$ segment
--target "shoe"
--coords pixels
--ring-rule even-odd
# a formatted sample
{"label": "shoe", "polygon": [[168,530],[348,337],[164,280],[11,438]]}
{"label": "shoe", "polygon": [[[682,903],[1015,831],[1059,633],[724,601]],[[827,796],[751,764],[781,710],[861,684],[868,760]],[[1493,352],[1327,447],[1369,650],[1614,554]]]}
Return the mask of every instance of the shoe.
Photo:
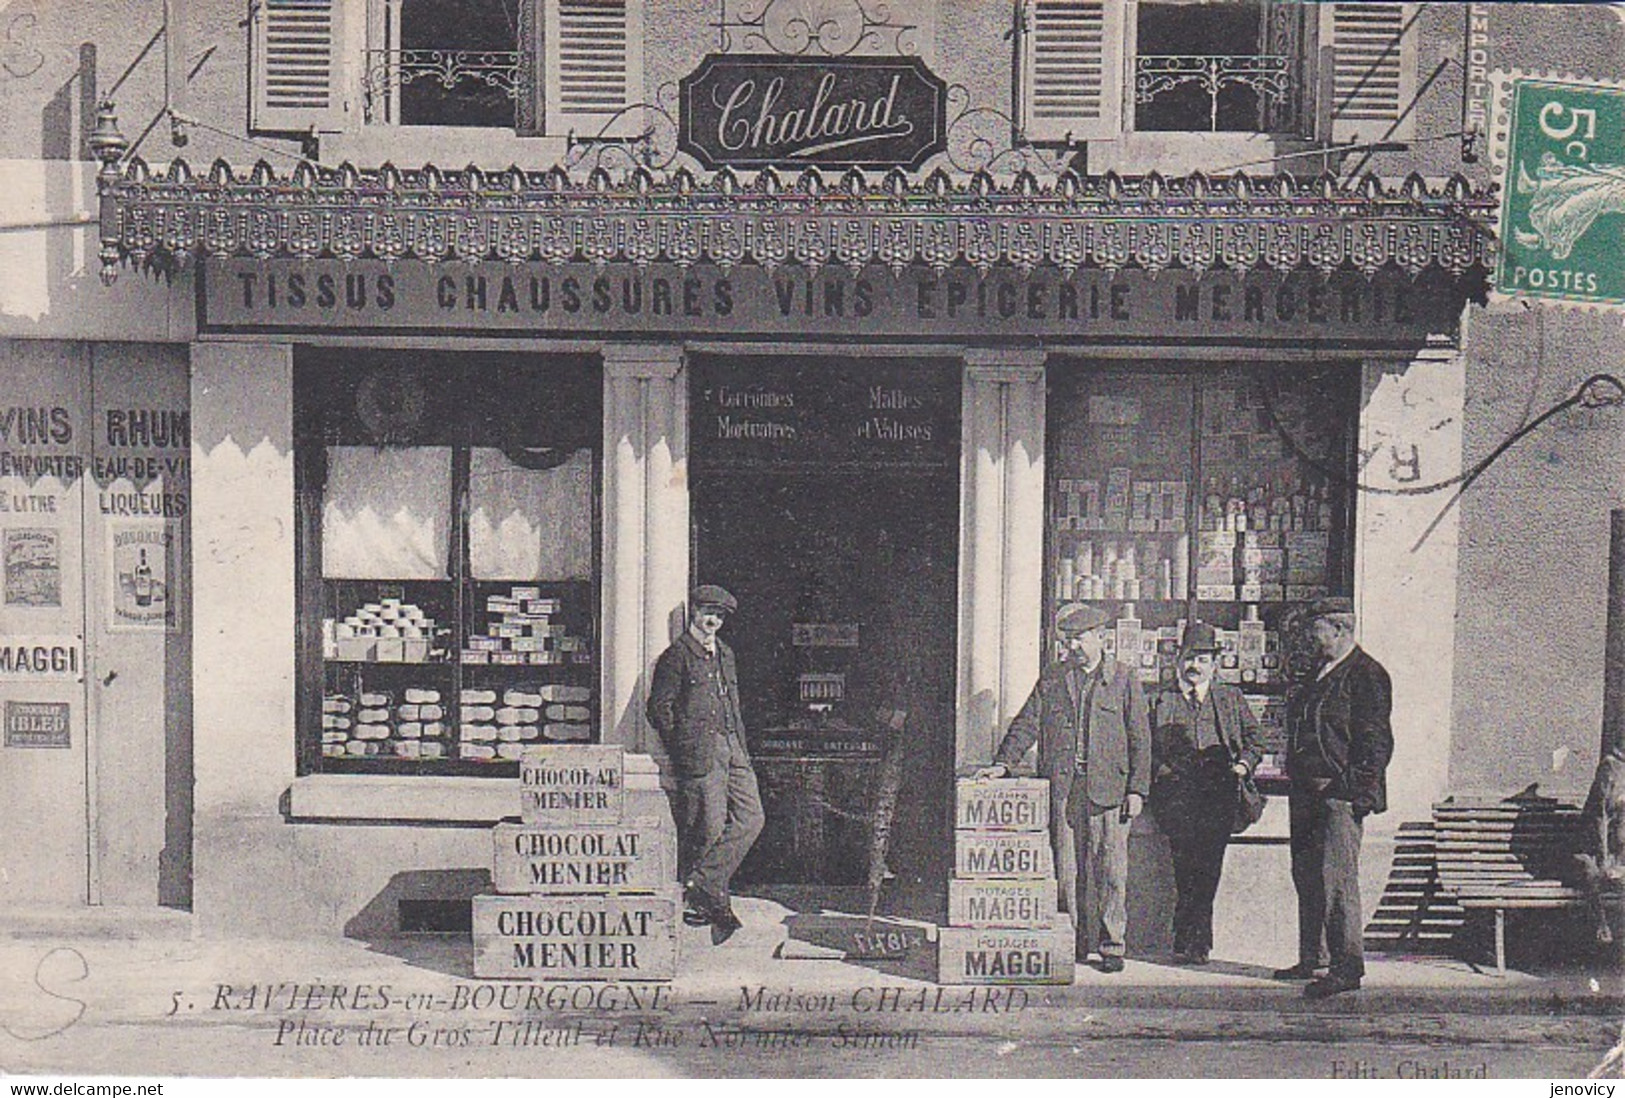
{"label": "shoe", "polygon": [[1357,976],[1346,976],[1328,975],[1310,982],[1304,989],[1304,997],[1315,1000],[1324,999],[1345,992],[1357,990],[1361,987],[1362,979]]}
{"label": "shoe", "polygon": [[1125,965],[1124,959],[1120,956],[1114,955],[1102,955],[1099,964],[1099,970],[1104,973],[1114,973],[1123,972]]}
{"label": "shoe", "polygon": [[1272,979],[1279,981],[1309,981],[1315,979],[1316,967],[1309,963],[1301,961],[1289,967],[1273,970]]}
{"label": "shoe", "polygon": [[732,910],[731,905],[726,905],[713,913],[711,938],[714,945],[720,945],[727,941],[734,933],[741,929],[743,925]]}
{"label": "shoe", "polygon": [[684,909],[682,917],[686,925],[696,927],[710,925],[716,922],[720,906],[716,900],[703,890],[693,885],[686,885],[684,889]]}
{"label": "shoe", "polygon": [[1205,950],[1191,952],[1185,956],[1185,963],[1189,965],[1198,967],[1207,965],[1210,961],[1209,953]]}

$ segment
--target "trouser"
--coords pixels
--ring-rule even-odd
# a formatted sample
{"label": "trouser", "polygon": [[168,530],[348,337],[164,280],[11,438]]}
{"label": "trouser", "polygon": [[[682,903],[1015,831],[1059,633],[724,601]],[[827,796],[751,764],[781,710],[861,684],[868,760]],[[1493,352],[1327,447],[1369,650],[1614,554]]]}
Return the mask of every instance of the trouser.
{"label": "trouser", "polygon": [[728,900],[731,880],[763,829],[764,815],[755,774],[747,750],[737,736],[730,736],[728,764],[716,767],[702,777],[678,779],[679,876],[685,885],[698,889],[715,901]]}
{"label": "trouser", "polygon": [[1074,782],[1074,795],[1052,809],[1052,841],[1055,852],[1059,896],[1073,916],[1078,960],[1082,960],[1091,952],[1120,957],[1124,955],[1127,916],[1126,891],[1130,822],[1122,820],[1120,807],[1103,808],[1089,804],[1081,778]]}
{"label": "trouser", "polygon": [[1235,804],[1235,778],[1227,766],[1222,772],[1193,774],[1184,784],[1188,785],[1158,807],[1158,821],[1169,840],[1176,891],[1176,900],[1173,923],[1174,950],[1179,953],[1207,954],[1213,947],[1213,908],[1221,877]]}
{"label": "trouser", "polygon": [[1363,827],[1350,802],[1311,795],[1295,795],[1289,798],[1291,870],[1298,901],[1299,962],[1306,965],[1328,964],[1332,976],[1355,978],[1363,976],[1363,925],[1358,876]]}

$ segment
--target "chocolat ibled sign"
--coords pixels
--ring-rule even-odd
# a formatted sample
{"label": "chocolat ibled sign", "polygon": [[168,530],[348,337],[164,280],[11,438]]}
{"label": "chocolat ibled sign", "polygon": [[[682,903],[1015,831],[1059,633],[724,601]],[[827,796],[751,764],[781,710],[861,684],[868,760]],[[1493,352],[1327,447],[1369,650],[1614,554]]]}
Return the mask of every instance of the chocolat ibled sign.
{"label": "chocolat ibled sign", "polygon": [[787,57],[776,55],[712,54],[680,82],[679,148],[710,168],[806,167],[916,168],[945,148],[946,84],[915,57]]}

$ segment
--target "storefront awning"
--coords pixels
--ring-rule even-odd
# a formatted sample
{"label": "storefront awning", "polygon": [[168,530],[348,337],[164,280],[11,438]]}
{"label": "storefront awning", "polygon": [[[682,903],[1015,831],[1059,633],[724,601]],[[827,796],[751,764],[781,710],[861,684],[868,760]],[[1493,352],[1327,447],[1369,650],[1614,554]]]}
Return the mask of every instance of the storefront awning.
{"label": "storefront awning", "polygon": [[555,171],[322,167],[304,163],[282,175],[263,161],[241,175],[222,160],[200,176],[178,159],[159,174],[135,158],[104,170],[100,182],[103,279],[112,282],[120,264],[170,271],[198,257],[628,264],[695,264],[866,268],[875,264],[899,273],[910,267],[1032,270],[1049,264],[1069,276],[1078,269],[1295,270],[1464,274],[1487,266],[1495,199],[1458,176],[1436,187],[1414,175],[1394,186],[1368,175],[1346,187],[1331,176],[1120,177],[1062,174],[1049,184],[1024,174],[1003,185],[982,174],[957,182],[941,171],[919,180],[895,171],[882,177],[851,171],[833,177],[811,169],[790,180],[765,169],[747,183],[727,170],[703,181],[682,169],[660,179],[641,171],[619,183],[600,170],[582,182]]}

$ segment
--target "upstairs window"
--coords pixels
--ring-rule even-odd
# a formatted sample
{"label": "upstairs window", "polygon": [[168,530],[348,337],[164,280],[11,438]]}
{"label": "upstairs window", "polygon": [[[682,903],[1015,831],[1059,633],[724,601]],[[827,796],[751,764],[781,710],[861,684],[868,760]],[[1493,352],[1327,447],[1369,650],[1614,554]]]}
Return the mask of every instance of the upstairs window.
{"label": "upstairs window", "polygon": [[368,48],[363,89],[369,121],[387,124],[516,128],[518,121],[515,104],[522,92],[521,0],[383,0],[379,8],[383,48]]}
{"label": "upstairs window", "polygon": [[1289,0],[1023,0],[1018,37],[1019,113],[1023,136],[1038,143],[1113,139],[1124,131],[1264,133],[1341,141],[1404,138],[1415,81],[1415,5],[1371,2],[1311,5]]}
{"label": "upstairs window", "polygon": [[642,52],[642,0],[262,0],[253,7],[253,129],[280,132],[342,132],[362,126],[441,127],[504,129],[528,135],[626,136],[641,131],[642,120],[632,108],[643,99]]}
{"label": "upstairs window", "polygon": [[1264,132],[1268,125],[1263,106],[1284,98],[1299,57],[1268,52],[1264,36],[1263,2],[1252,0],[1238,3],[1142,3],[1138,5],[1136,55],[1134,59],[1135,130],[1144,131]]}

